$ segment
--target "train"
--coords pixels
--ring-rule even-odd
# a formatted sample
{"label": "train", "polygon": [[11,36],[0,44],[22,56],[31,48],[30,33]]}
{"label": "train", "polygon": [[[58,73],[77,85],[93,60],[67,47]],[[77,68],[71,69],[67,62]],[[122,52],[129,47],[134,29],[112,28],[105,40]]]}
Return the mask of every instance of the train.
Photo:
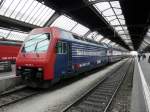
{"label": "train", "polygon": [[17,56],[22,45],[22,42],[18,41],[14,41],[5,39],[1,39],[0,42],[0,62],[8,61],[12,63],[15,63],[16,59]]}
{"label": "train", "polygon": [[114,62],[122,59],[123,58],[122,51],[113,47],[109,45],[109,46],[103,43],[99,43],[89,39],[85,38],[83,38],[73,33],[69,32],[57,27],[45,27],[43,28],[37,28],[32,30],[29,35],[25,40],[20,50],[16,60],[16,74],[17,76],[21,76],[26,85],[34,88],[41,87],[43,88],[47,88],[53,84],[54,84],[64,78],[71,77],[77,75],[78,75],[83,72],[88,71],[92,69],[106,65],[106,64]]}

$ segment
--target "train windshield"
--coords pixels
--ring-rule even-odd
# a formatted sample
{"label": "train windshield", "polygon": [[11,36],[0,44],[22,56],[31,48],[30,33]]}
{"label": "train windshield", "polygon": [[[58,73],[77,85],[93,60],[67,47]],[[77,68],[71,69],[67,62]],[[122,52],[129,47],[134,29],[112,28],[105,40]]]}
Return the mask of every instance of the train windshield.
{"label": "train windshield", "polygon": [[48,48],[50,40],[50,34],[46,33],[42,34],[30,35],[29,37],[25,42],[23,47],[22,52],[44,52],[48,50]]}

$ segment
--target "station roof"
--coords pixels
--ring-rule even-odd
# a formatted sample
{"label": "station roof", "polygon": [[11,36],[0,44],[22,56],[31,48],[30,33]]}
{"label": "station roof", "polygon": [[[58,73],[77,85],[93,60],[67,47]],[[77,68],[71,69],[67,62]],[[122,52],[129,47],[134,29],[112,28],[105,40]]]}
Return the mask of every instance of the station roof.
{"label": "station roof", "polygon": [[115,46],[122,47],[128,50],[134,50],[143,49],[150,43],[149,16],[150,12],[150,8],[148,4],[148,0],[139,1],[135,0],[0,0],[0,38],[5,38],[15,40],[24,40],[30,30],[37,27],[52,26],[56,26],[72,32],[77,34],[83,37],[83,38],[87,38],[92,39],[99,42],[104,42]]}

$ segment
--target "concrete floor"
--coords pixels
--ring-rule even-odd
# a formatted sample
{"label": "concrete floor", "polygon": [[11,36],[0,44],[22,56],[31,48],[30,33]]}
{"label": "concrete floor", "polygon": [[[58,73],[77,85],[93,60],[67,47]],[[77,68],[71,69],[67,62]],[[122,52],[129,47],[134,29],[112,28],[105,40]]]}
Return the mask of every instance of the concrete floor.
{"label": "concrete floor", "polygon": [[94,85],[103,77],[115,68],[119,66],[123,63],[124,60],[109,66],[102,70],[93,74],[83,78],[83,79],[78,80],[68,85],[62,86],[61,88],[52,90],[41,94],[37,95],[34,96],[21,101],[14,104],[12,104],[7,107],[2,108],[1,107],[0,112],[59,112],[65,107],[80,96],[86,91]]}
{"label": "concrete floor", "polygon": [[133,80],[133,86],[132,93],[132,97],[131,102],[132,100],[131,107],[131,112],[146,112],[145,100],[143,94],[142,83],[140,77],[140,75],[137,63],[135,63],[134,75]]}

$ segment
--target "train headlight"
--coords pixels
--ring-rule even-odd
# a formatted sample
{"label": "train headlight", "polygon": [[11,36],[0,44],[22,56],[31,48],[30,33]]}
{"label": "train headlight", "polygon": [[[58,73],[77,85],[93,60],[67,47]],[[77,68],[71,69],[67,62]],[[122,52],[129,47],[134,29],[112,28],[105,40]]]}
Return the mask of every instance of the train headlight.
{"label": "train headlight", "polygon": [[42,68],[38,68],[38,71],[42,71],[43,69]]}
{"label": "train headlight", "polygon": [[21,67],[21,66],[19,66],[18,68],[20,71]]}

